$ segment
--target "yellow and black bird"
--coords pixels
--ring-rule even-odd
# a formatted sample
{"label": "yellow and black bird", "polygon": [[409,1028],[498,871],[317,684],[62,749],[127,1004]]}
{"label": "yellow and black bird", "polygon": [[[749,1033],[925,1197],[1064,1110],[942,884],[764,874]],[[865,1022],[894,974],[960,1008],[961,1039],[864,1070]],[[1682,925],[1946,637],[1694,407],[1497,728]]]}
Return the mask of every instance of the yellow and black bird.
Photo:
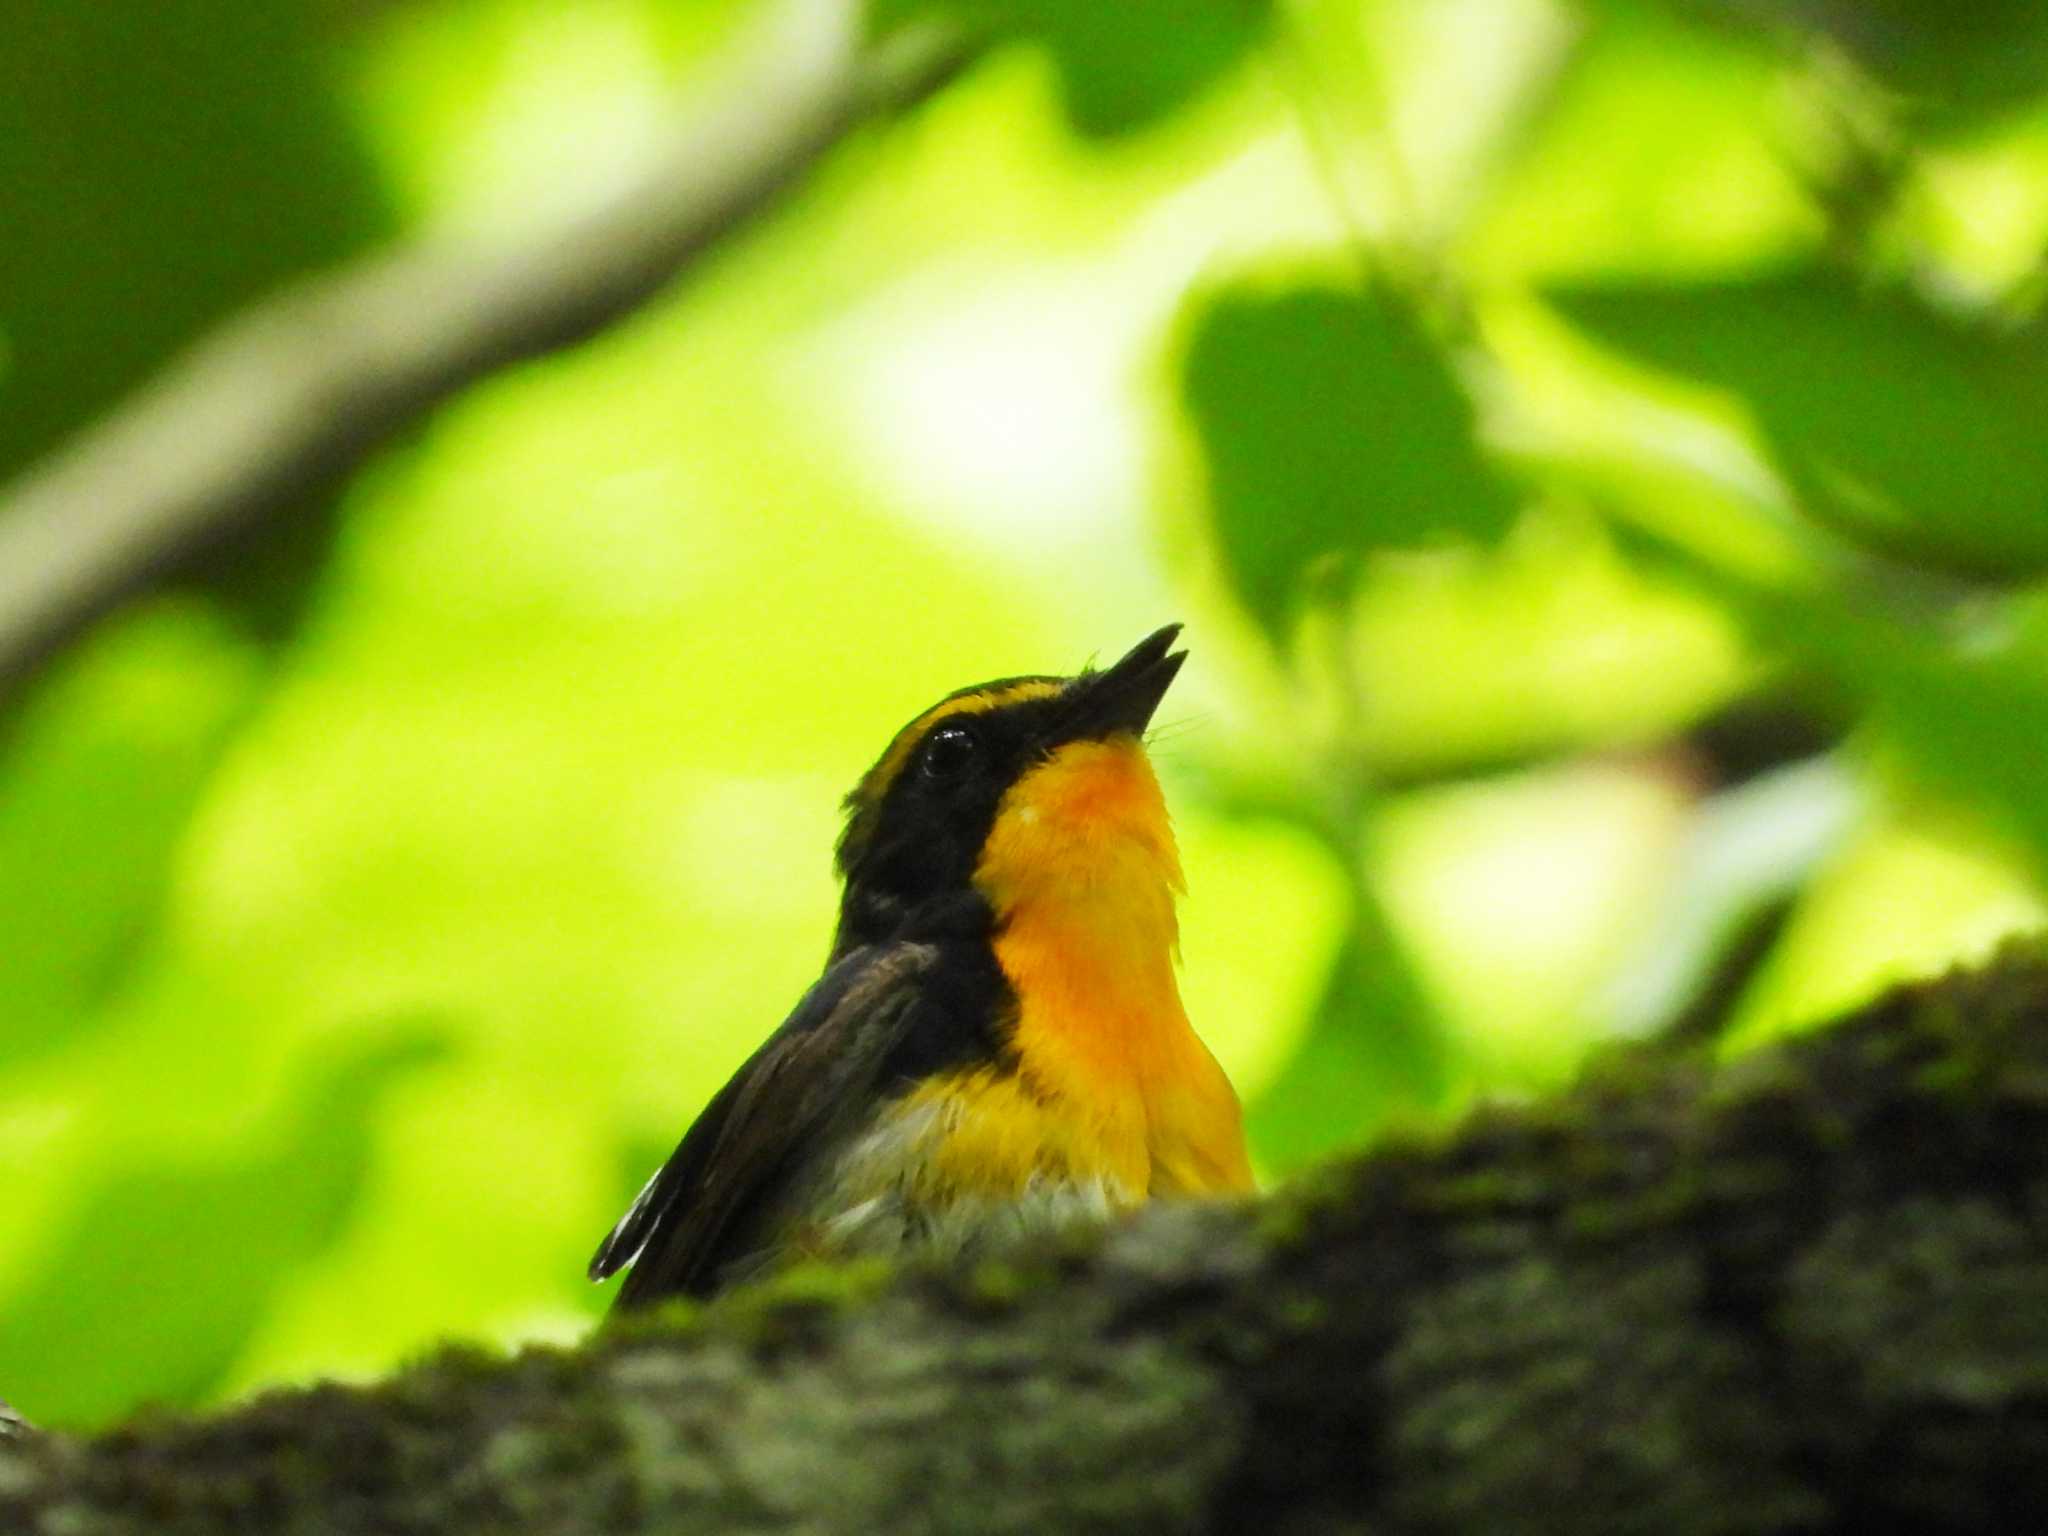
{"label": "yellow and black bird", "polygon": [[632,1264],[616,1305],[627,1309],[676,1295],[703,1296],[799,1254],[962,1253],[1112,1216],[1154,1198],[1248,1191],[1252,1182],[1233,1087],[1189,1024],[1176,984],[1179,860],[1164,801],[1140,738],[1186,655],[1172,650],[1178,625],[1151,634],[1108,670],[1003,679],[954,692],[906,725],[850,795],[837,859],[844,886],[837,931],[826,969],[785,1021],[713,1098],[592,1259],[593,1280]]}

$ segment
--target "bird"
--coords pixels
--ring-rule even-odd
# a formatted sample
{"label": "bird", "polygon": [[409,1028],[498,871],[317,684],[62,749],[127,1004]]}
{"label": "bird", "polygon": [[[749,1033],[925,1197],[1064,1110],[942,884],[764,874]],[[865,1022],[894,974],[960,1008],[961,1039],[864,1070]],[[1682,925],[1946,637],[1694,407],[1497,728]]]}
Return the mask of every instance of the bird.
{"label": "bird", "polygon": [[1143,734],[1185,659],[1176,623],[1153,632],[1107,669],[1003,678],[954,691],[904,725],[846,798],[835,860],[843,889],[826,968],[780,1025],[712,1098],[598,1249],[587,1270],[595,1282],[630,1266],[613,1308],[627,1312],[679,1297],[702,1300],[803,1258],[934,1256],[959,1261],[1107,1223],[1155,1198],[1234,1197],[1254,1187],[1238,1098],[1227,1076],[1191,1025],[1178,989],[1177,899],[1185,887],[1176,842]]}

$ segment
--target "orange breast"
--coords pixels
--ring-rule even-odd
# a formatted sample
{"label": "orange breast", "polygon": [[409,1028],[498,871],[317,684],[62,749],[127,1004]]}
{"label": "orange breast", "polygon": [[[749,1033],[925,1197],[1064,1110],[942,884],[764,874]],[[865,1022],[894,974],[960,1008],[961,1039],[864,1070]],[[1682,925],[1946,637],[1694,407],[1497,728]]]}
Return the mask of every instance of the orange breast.
{"label": "orange breast", "polygon": [[1177,925],[1173,906],[1182,876],[1159,785],[1135,738],[1069,744],[1014,786],[1000,808],[975,878],[999,918],[994,952],[1018,999],[1015,1078],[987,1074],[931,1092],[959,1093],[962,1105],[944,1153],[949,1178],[970,1189],[1013,1191],[1032,1176],[1104,1181],[1118,1203],[1132,1204],[1154,1195],[1238,1192],[1252,1187],[1238,1103],[1228,1080],[1189,1024],[1176,984]]}
{"label": "orange breast", "polygon": [[1252,1188],[1237,1098],[1227,1079],[1190,1025],[1178,995],[1170,950],[1134,947],[1107,914],[1068,910],[1058,914],[1021,914],[995,944],[999,961],[1019,996],[1015,1040],[1021,1094],[1031,1097],[1049,1137],[1076,1150],[1081,1172],[1096,1170],[1137,1199],[1166,1194],[1217,1194]]}

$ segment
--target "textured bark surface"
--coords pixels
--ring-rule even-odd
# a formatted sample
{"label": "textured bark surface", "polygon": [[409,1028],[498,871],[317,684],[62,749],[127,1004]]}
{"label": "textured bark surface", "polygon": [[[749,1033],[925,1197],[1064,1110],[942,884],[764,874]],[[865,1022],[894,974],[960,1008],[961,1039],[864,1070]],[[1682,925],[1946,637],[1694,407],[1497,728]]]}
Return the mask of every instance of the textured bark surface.
{"label": "textured bark surface", "polygon": [[1247,1209],[1164,1209],[1082,1251],[952,1275],[806,1270],[703,1311],[507,1359],[452,1351],[373,1388],[279,1393],[212,1420],[148,1422],[90,1441],[41,1434],[0,1443],[0,1530],[52,1536],[230,1532],[1434,1532],[1738,1532],[2033,1529],[2048,1501],[2048,950],[2014,949],[1985,969],[1898,992],[1824,1033],[1714,1069],[1641,1053],[1604,1058],[1568,1096],[1478,1114],[1453,1136],[1381,1148]]}

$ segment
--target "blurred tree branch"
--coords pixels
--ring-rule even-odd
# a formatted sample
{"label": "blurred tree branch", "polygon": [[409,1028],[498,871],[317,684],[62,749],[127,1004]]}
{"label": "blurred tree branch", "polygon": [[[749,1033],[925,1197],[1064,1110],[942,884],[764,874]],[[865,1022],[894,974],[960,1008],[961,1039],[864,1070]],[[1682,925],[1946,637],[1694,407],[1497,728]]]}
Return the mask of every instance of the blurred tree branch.
{"label": "blurred tree branch", "polygon": [[236,531],[285,516],[458,391],[497,369],[583,340],[634,311],[727,237],[748,227],[867,118],[920,101],[956,73],[969,49],[941,31],[908,32],[871,47],[858,0],[794,0],[777,8],[719,98],[685,116],[649,172],[603,207],[508,249],[468,250],[430,241],[385,253],[259,303],[196,346],[126,405],[18,479],[0,499],[0,692],[88,623],[188,555]]}
{"label": "blurred tree branch", "polygon": [[376,1386],[278,1393],[211,1421],[150,1421],[91,1441],[40,1433],[0,1446],[0,1527],[199,1536],[225,1531],[906,1531],[1654,1532],[1658,1535],[2032,1528],[2048,1482],[2048,950],[2019,944],[1986,967],[1896,991],[1823,1032],[1713,1069],[1657,1051],[1618,1054],[1554,1101],[1481,1110],[1454,1138],[1394,1144],[1253,1207],[1161,1206],[1087,1250],[952,1273],[805,1269],[702,1310],[600,1334],[584,1348],[493,1360],[452,1352]]}

